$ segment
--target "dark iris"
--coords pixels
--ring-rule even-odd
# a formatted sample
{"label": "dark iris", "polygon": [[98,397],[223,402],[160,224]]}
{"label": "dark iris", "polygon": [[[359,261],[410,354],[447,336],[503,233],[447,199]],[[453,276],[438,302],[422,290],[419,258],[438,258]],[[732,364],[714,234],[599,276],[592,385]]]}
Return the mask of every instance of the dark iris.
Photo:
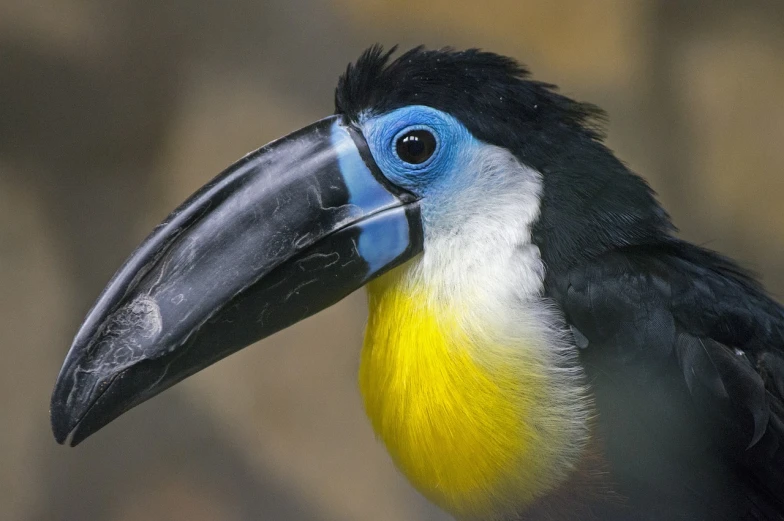
{"label": "dark iris", "polygon": [[436,140],[432,133],[423,129],[418,129],[406,133],[397,140],[396,149],[399,158],[407,163],[416,164],[420,164],[424,162],[432,156],[436,148]]}

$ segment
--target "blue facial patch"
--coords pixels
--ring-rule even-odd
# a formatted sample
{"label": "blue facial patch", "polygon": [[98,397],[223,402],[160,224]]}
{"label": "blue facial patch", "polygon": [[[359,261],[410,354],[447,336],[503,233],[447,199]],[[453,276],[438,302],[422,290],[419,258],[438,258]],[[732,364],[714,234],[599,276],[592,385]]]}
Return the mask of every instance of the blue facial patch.
{"label": "blue facial patch", "polygon": [[[473,148],[480,144],[458,120],[448,114],[426,106],[408,106],[377,117],[365,117],[361,122],[361,127],[372,154],[380,169],[391,182],[408,190],[422,197],[447,189],[456,182],[455,175],[460,169],[459,164]],[[400,158],[396,150],[398,141],[407,134],[418,129],[432,133],[437,144],[432,156],[419,164],[408,163]]]}

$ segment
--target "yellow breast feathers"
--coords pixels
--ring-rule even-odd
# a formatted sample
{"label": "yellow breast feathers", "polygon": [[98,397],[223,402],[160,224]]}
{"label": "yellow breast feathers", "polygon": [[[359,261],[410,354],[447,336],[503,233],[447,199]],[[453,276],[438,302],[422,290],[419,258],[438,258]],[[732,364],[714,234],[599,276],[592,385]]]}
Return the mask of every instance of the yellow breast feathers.
{"label": "yellow breast feathers", "polygon": [[468,331],[463,323],[459,303],[434,303],[424,289],[412,289],[403,283],[404,271],[399,268],[369,285],[369,320],[362,354],[359,381],[366,409],[376,433],[383,441],[396,464],[420,492],[461,519],[488,518],[526,505],[560,482],[562,472],[554,470],[566,440],[559,411],[554,411],[549,389],[552,383],[533,345],[498,346],[490,337]]}

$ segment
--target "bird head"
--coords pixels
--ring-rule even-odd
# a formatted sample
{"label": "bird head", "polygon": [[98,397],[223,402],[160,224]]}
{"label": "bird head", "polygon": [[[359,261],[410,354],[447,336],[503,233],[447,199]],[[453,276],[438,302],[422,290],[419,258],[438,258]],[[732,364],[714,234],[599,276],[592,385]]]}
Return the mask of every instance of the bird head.
{"label": "bird head", "polygon": [[[513,60],[487,52],[413,49],[392,60],[390,53],[373,46],[345,71],[336,89],[336,113],[248,154],[198,191],[151,233],[114,276],[85,319],[72,344],[52,395],[51,416],[56,440],[76,444],[129,409],[226,356],[330,306],[358,288],[407,261],[432,264],[434,273],[453,272],[458,279],[509,250],[525,246],[541,261],[535,291],[546,276],[544,269],[557,269],[611,248],[650,241],[670,229],[668,217],[655,201],[646,183],[628,171],[601,142],[599,109],[558,94],[552,86],[530,80],[526,71]],[[499,281],[508,275],[499,269]]]}

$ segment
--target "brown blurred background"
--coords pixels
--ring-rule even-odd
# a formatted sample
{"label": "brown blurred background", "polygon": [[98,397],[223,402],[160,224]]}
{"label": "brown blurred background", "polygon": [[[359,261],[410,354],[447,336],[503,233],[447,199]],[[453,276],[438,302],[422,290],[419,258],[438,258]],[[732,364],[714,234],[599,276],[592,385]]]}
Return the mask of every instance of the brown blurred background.
{"label": "brown blurred background", "polygon": [[209,521],[446,520],[399,477],[365,421],[354,379],[365,313],[363,293],[355,294],[337,306],[233,356],[127,414],[74,450],[55,445],[48,426],[48,399],[57,371],[81,319],[115,269],[167,212],[233,160],[257,146],[330,113],[337,74],[369,43],[477,46],[516,57],[531,67],[537,78],[560,84],[564,93],[602,105],[610,114],[610,144],[633,169],[650,180],[686,237],[732,255],[760,273],[773,293],[784,292],[784,217],[784,1],[518,0],[456,3],[452,0],[268,0],[147,2],[136,0],[0,0],[0,521],[144,520]]}

